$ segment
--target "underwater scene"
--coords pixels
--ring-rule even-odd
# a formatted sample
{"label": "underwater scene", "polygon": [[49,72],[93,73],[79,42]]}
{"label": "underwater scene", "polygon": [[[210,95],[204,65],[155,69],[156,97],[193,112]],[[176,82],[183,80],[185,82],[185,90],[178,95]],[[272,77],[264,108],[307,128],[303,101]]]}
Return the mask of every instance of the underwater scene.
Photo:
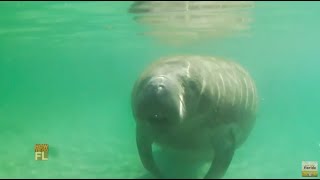
{"label": "underwater scene", "polygon": [[152,178],[265,178],[297,178],[319,179],[318,164],[320,160],[320,121],[319,117],[320,97],[320,41],[319,2],[235,1],[80,1],[44,1],[40,2],[24,1],[0,2],[0,94],[0,178],[122,178],[129,179]]}

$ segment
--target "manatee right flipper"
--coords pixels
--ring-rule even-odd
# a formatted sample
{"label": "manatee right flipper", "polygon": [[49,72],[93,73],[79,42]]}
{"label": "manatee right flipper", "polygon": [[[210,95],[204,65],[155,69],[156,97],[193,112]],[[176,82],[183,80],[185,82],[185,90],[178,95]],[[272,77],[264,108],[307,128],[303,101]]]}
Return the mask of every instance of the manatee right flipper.
{"label": "manatee right flipper", "polygon": [[215,137],[212,139],[214,148],[215,155],[209,170],[204,178],[205,179],[218,179],[223,178],[231,162],[234,155],[235,149],[235,139],[234,132],[231,130],[227,132],[220,135],[222,136]]}
{"label": "manatee right flipper", "polygon": [[155,176],[157,177],[155,178],[163,178],[163,177],[158,167],[155,162],[153,155],[152,148],[153,139],[150,135],[141,125],[137,125],[136,132],[136,141],[140,158],[141,161],[144,167],[145,168]]}

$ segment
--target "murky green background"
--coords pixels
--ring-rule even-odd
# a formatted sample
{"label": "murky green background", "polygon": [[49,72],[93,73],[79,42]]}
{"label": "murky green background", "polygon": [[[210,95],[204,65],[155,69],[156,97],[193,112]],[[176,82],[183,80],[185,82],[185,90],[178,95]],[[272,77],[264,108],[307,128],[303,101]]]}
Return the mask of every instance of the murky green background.
{"label": "murky green background", "polygon": [[[170,46],[158,42],[147,36],[142,36],[143,27],[132,20],[132,15],[126,12],[131,3],[127,2],[0,2],[0,9],[0,178],[135,178],[148,176],[139,159],[135,144],[134,123],[130,107],[130,94],[133,83],[141,72],[151,61],[170,54],[189,53],[229,57],[235,59],[246,67],[256,81],[261,99],[259,114],[256,126],[249,139],[237,152],[225,178],[301,178],[301,160],[320,161],[320,121],[319,117],[320,97],[320,65],[319,60],[320,2],[258,2],[254,12],[254,20],[250,36],[219,39],[209,39],[200,43],[183,46]],[[48,161],[34,161],[34,148],[35,143],[49,143],[50,153]],[[179,166],[172,165],[172,171]]]}

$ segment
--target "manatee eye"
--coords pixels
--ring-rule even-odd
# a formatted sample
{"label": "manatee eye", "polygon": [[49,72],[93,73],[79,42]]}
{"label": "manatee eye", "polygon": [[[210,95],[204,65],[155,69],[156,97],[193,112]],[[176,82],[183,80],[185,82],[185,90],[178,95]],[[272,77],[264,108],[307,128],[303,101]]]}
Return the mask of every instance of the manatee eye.
{"label": "manatee eye", "polygon": [[156,114],[154,115],[150,118],[150,122],[155,123],[162,123],[167,122],[167,117],[160,114]]}

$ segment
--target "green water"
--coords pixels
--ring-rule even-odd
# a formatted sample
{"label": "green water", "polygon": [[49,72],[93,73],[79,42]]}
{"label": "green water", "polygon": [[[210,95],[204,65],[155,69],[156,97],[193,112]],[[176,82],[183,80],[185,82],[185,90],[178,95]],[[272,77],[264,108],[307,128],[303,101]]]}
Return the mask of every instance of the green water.
{"label": "green water", "polygon": [[[301,162],[305,160],[320,161],[320,123],[319,116],[320,98],[319,49],[320,35],[319,11],[320,2],[258,2],[254,12],[254,19],[250,36],[208,40],[186,46],[170,46],[158,42],[147,36],[142,36],[143,27],[132,20],[132,15],[127,13],[130,2],[0,2],[0,9],[0,96],[0,178],[128,178],[149,177],[147,171],[142,167],[136,150],[134,130],[135,126],[130,107],[130,94],[132,86],[141,71],[152,61],[162,56],[183,53],[203,54],[215,56],[231,57],[246,67],[256,81],[261,101],[257,123],[247,142],[237,151],[225,178],[301,178]],[[36,143],[46,143],[51,148],[48,161],[34,161],[34,147]],[[172,169],[180,167],[176,164]]]}

